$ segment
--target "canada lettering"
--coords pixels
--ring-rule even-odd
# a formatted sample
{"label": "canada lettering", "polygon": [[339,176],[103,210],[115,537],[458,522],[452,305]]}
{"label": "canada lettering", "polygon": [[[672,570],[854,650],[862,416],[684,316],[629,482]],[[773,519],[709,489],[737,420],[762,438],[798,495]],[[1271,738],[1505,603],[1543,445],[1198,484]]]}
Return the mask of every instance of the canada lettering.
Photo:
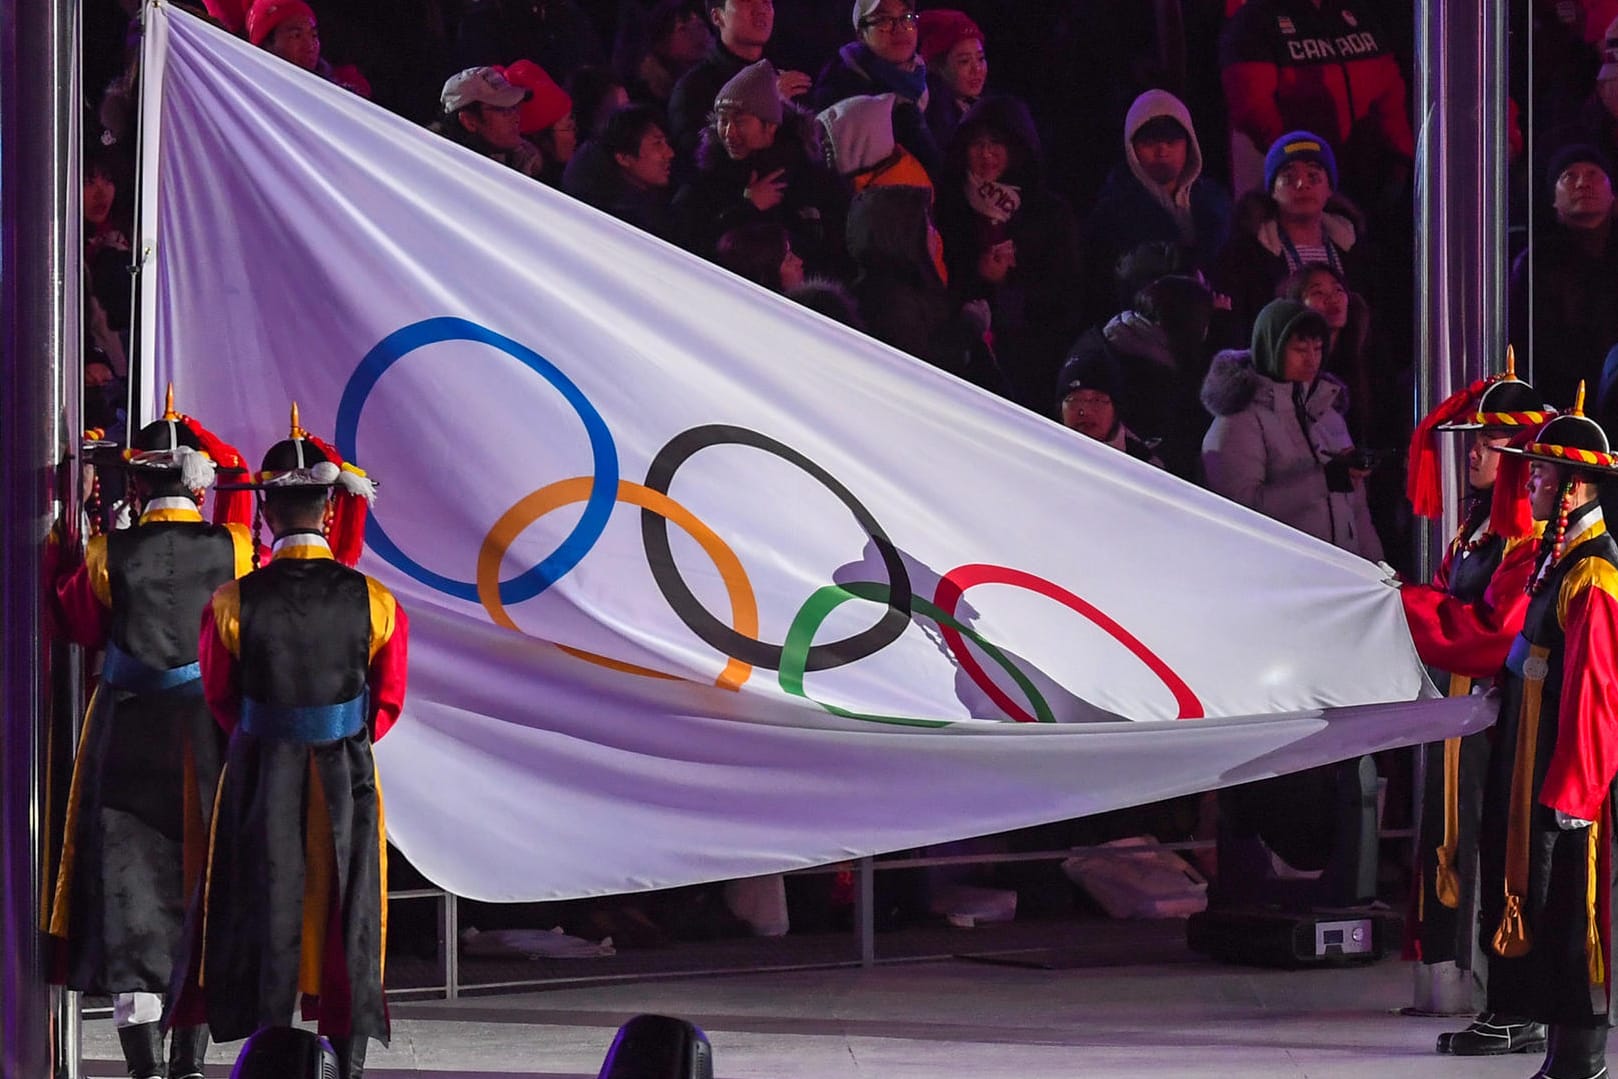
{"label": "canada lettering", "polygon": [[1334,38],[1318,37],[1286,41],[1289,58],[1295,62],[1346,59],[1378,55],[1383,51],[1372,32],[1359,32]]}

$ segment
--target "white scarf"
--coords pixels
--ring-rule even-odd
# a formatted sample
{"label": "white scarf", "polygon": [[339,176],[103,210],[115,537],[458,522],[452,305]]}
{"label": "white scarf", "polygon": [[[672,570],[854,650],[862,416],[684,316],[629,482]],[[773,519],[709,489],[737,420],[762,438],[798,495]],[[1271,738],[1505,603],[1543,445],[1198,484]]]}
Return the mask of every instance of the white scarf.
{"label": "white scarf", "polygon": [[989,219],[993,224],[1002,225],[1007,223],[1020,207],[1021,199],[1020,187],[980,178],[968,173],[965,183],[965,193],[974,212]]}

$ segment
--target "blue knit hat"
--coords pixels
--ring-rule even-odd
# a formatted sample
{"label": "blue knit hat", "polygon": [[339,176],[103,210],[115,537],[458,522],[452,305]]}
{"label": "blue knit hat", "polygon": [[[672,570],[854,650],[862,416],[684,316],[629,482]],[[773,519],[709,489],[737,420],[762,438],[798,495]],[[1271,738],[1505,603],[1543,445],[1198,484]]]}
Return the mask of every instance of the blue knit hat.
{"label": "blue knit hat", "polygon": [[1311,132],[1299,130],[1285,134],[1275,141],[1266,154],[1264,169],[1266,193],[1273,192],[1275,180],[1278,173],[1289,164],[1296,161],[1303,161],[1318,164],[1326,171],[1331,186],[1334,191],[1340,186],[1337,166],[1332,148],[1326,140]]}

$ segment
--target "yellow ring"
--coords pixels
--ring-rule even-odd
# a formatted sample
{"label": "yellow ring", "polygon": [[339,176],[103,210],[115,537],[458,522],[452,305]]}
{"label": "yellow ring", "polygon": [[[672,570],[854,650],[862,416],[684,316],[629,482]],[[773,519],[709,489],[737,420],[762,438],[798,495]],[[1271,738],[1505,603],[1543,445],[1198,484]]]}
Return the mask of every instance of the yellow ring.
{"label": "yellow ring", "polygon": [[[505,610],[499,595],[499,571],[506,552],[520,534],[544,515],[562,506],[588,501],[594,480],[587,476],[557,481],[522,498],[500,517],[483,540],[477,563],[477,590],[480,601],[496,625],[522,632]],[[615,501],[630,504],[659,515],[687,532],[710,558],[725,585],[730,600],[733,628],[745,636],[756,637],[759,629],[756,598],[740,560],[715,532],[668,496],[637,483],[619,481]],[[557,647],[575,657],[600,666],[646,677],[675,680],[683,678],[558,643]],[[719,688],[738,690],[750,676],[753,665],[731,657],[714,683]]]}

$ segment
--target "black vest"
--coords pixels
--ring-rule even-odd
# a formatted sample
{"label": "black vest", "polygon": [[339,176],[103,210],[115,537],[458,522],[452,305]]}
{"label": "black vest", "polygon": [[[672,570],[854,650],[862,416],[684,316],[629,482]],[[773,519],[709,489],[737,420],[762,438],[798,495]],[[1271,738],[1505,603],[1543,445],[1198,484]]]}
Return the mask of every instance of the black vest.
{"label": "black vest", "polygon": [[331,559],[282,559],[277,559],[241,580],[239,638],[243,697],[266,704],[293,707],[325,706],[350,701],[364,692],[369,665],[371,617],[367,577]]}
{"label": "black vest", "polygon": [[235,578],[235,546],[229,529],[199,521],[156,521],[107,534],[107,570],[112,604],[110,638],[120,649],[153,668],[168,669],[197,662],[200,619],[216,588]]}
{"label": "black vest", "polygon": [[1458,552],[1451,562],[1447,590],[1448,594],[1470,605],[1482,599],[1493,576],[1503,559],[1506,547],[1506,539],[1492,534],[1485,542],[1470,552]]}

